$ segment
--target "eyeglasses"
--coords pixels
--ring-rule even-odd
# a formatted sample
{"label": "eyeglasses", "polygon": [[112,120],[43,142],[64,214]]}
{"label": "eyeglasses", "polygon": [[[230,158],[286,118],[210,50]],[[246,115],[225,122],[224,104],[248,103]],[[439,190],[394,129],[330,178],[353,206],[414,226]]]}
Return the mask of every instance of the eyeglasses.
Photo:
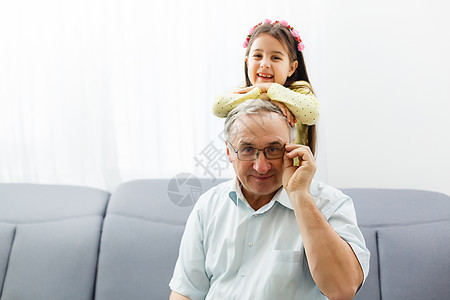
{"label": "eyeglasses", "polygon": [[260,151],[263,151],[265,157],[270,160],[271,159],[275,159],[282,158],[284,154],[285,150],[285,146],[276,145],[272,146],[269,146],[262,149],[258,149],[253,147],[244,147],[237,150],[233,147],[231,143],[228,140],[228,143],[233,151],[237,154],[238,159],[242,161],[252,161],[257,159]]}

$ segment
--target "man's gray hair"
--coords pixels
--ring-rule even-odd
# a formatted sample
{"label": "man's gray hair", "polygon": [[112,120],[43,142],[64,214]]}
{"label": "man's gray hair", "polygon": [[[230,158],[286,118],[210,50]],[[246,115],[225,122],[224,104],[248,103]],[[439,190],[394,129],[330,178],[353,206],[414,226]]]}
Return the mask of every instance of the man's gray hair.
{"label": "man's gray hair", "polygon": [[281,110],[274,104],[269,101],[258,99],[254,99],[248,100],[240,104],[228,113],[227,117],[224,124],[224,133],[226,140],[229,140],[231,136],[231,132],[233,125],[237,119],[246,115],[252,114],[256,114],[260,112],[273,112],[279,114],[281,118],[284,118],[289,129],[290,143],[295,137],[295,126],[291,127],[287,119],[283,114]]}

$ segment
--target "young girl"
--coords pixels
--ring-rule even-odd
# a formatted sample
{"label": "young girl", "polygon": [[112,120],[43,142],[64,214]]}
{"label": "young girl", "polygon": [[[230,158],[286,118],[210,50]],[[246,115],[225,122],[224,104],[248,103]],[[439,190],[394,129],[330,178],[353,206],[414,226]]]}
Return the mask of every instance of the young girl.
{"label": "young girl", "polygon": [[274,21],[266,20],[251,29],[244,43],[244,48],[247,48],[245,58],[245,71],[246,87],[231,94],[227,94],[217,97],[213,107],[213,113],[219,117],[225,117],[236,106],[246,100],[258,98],[271,101],[281,109],[290,122],[291,126],[296,125],[297,134],[295,143],[306,145],[315,153],[316,134],[315,125],[319,118],[319,105],[309,81],[302,53],[304,46],[297,31],[285,21]]}

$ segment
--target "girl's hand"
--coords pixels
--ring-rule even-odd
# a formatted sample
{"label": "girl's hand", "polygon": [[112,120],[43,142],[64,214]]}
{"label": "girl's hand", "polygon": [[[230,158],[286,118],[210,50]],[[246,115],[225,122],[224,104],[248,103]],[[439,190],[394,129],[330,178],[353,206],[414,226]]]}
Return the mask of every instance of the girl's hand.
{"label": "girl's hand", "polygon": [[239,90],[233,93],[241,94],[244,94],[250,91],[256,87],[253,86],[248,86],[250,87],[246,87]]}
{"label": "girl's hand", "polygon": [[[292,128],[297,122],[295,118],[289,109],[282,103],[277,101],[269,100],[271,102],[275,105],[281,110],[283,114],[287,119]],[[268,98],[264,100],[268,100]]]}
{"label": "girl's hand", "polygon": [[257,84],[253,86],[246,87],[235,92],[236,93],[240,94],[244,94],[250,91],[256,87],[260,88],[261,94],[261,99],[265,100],[270,101],[278,107],[282,112],[285,117],[287,117],[288,121],[291,126],[294,126],[297,122],[295,118],[288,108],[282,103],[280,102],[275,101],[271,101],[267,94],[267,93],[270,88],[272,84],[273,83],[264,83],[260,84]]}
{"label": "girl's hand", "polygon": [[261,93],[267,93],[270,88],[272,84],[273,83],[260,83],[262,84],[258,84],[254,85],[254,87],[258,87],[261,91]]}
{"label": "girl's hand", "polygon": [[250,91],[256,87],[260,89],[261,93],[267,93],[272,84],[273,83],[264,83],[262,84],[258,84],[251,86],[243,88],[235,92],[236,93],[240,94],[244,94]]}

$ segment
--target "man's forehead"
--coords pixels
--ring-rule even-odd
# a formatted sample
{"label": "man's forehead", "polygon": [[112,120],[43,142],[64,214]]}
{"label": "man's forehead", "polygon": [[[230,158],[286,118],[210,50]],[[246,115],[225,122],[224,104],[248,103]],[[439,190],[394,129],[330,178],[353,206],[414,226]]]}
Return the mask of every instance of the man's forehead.
{"label": "man's forehead", "polygon": [[230,131],[230,138],[234,145],[255,145],[260,146],[267,145],[284,144],[289,141],[289,129],[286,122],[282,117],[275,113],[263,112],[265,113],[251,114],[243,116],[236,120]]}
{"label": "man's forehead", "polygon": [[255,124],[256,125],[263,126],[269,122],[273,122],[273,120],[278,119],[283,119],[284,117],[278,113],[266,111],[260,111],[260,112],[245,114],[236,119],[237,121],[239,120],[242,122],[246,122],[246,123],[250,122]]}
{"label": "man's forehead", "polygon": [[282,125],[285,121],[284,117],[276,113],[272,112],[258,112],[260,113],[243,115],[236,119],[234,123],[235,127],[239,127],[241,131],[245,130],[249,130],[255,132],[255,131],[267,128],[269,126],[278,126],[282,131]]}

